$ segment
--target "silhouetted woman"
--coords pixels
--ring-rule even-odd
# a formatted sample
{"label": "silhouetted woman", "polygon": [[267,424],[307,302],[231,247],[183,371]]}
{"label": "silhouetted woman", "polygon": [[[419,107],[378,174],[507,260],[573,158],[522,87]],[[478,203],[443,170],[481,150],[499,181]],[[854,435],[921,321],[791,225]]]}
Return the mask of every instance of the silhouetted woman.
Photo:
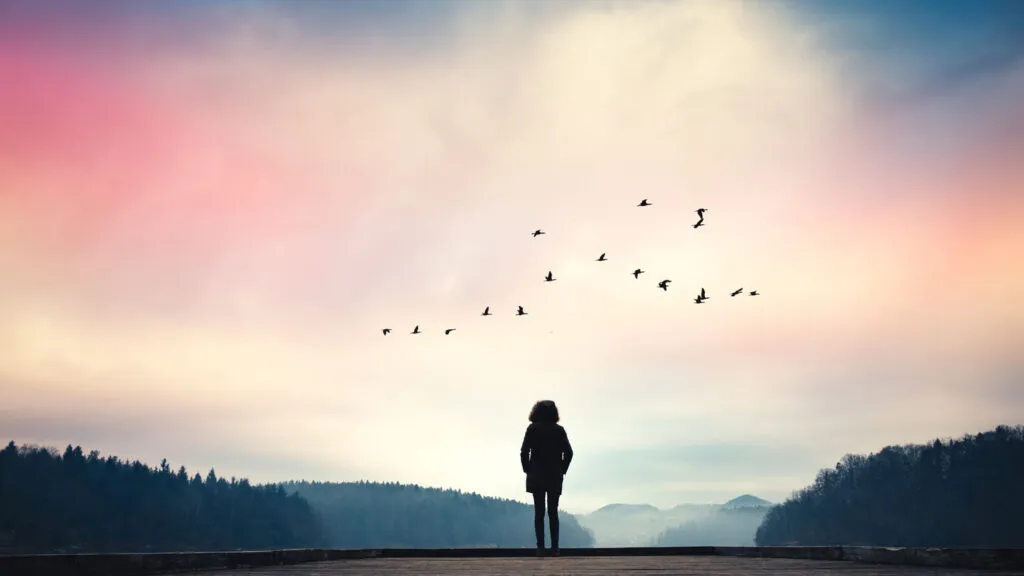
{"label": "silhouetted woman", "polygon": [[543,555],[544,537],[545,494],[547,498],[547,513],[551,536],[551,550],[556,557],[559,552],[559,536],[558,503],[562,491],[563,477],[566,473],[573,456],[573,452],[565,430],[558,422],[560,420],[557,407],[553,401],[545,400],[536,403],[530,412],[529,419],[531,423],[527,428],[521,448],[521,464],[526,477],[526,490],[533,494],[535,514],[534,518],[537,550],[537,556]]}

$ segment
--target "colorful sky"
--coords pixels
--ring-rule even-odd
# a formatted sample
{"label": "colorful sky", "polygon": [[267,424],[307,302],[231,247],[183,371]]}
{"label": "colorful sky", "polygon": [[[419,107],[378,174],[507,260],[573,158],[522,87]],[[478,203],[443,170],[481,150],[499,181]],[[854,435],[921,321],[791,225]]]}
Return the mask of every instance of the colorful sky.
{"label": "colorful sky", "polygon": [[[90,450],[266,482],[290,479],[400,481],[527,500],[517,454],[533,401],[555,399],[576,452],[562,506],[577,513],[612,503],[722,502],[743,492],[781,501],[845,454],[1022,423],[1024,366],[1024,162],[1024,5],[1019,2],[728,2],[254,2],[25,2],[0,7],[0,421],[0,439]],[[708,208],[704,228],[691,229],[697,207]],[[713,298],[699,307],[691,299],[703,286]],[[763,295],[729,298],[739,286]]]}

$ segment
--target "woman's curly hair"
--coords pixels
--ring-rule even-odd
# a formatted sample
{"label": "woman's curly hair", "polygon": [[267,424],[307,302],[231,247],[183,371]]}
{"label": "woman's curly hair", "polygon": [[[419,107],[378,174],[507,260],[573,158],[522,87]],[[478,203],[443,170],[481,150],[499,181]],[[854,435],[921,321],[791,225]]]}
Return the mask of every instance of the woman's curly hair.
{"label": "woman's curly hair", "polygon": [[535,403],[530,412],[529,419],[530,422],[538,422],[557,423],[560,419],[558,409],[554,402],[550,400],[543,400]]}

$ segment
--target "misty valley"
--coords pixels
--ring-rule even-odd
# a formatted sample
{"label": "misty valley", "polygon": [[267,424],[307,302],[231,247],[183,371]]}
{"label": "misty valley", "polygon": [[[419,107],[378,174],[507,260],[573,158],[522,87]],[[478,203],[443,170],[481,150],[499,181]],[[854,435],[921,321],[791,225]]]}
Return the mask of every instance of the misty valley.
{"label": "misty valley", "polygon": [[597,546],[606,547],[649,546],[753,546],[756,531],[772,504],[766,500],[750,495],[743,495],[723,504],[682,504],[667,510],[648,505],[612,504],[585,515],[578,516],[580,523],[594,535]]}

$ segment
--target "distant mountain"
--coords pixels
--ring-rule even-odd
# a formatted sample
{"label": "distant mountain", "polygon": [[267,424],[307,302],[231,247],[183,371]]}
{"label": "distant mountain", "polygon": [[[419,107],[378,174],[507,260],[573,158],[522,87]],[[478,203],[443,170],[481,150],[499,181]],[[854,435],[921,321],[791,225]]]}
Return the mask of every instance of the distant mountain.
{"label": "distant mountain", "polygon": [[689,503],[678,505],[667,511],[682,516],[705,515],[712,512],[721,506],[717,504],[696,504]]}
{"label": "distant mountain", "polygon": [[617,514],[621,513],[630,514],[640,513],[661,512],[658,508],[648,504],[631,504],[613,503],[605,506],[591,513],[592,514]]}
{"label": "distant mountain", "polygon": [[[652,545],[657,546],[753,546],[757,530],[771,507],[767,505],[761,506],[731,506],[723,505],[707,516],[693,519],[669,528],[654,538]],[[768,502],[752,496],[745,502]]]}
{"label": "distant mountain", "polygon": [[744,494],[725,503],[721,507],[726,509],[737,508],[760,507],[772,506],[772,503],[766,500],[748,494]]}
{"label": "distant mountain", "polygon": [[[749,508],[754,509],[771,505],[768,501],[749,495],[743,495],[724,504],[683,504],[664,510],[648,504],[629,504],[617,503],[607,505],[588,514],[577,516],[579,523],[593,534],[596,546],[649,546],[656,542],[666,530],[692,522],[709,519],[722,510],[743,509]],[[753,540],[756,525],[750,530],[749,539]],[[731,542],[736,539],[729,537],[725,541]]]}
{"label": "distant mountain", "polygon": [[581,525],[595,535],[595,546],[645,546],[651,538],[663,530],[666,522],[666,512],[647,504],[625,504],[618,503],[605,506],[588,514],[577,517]]}

